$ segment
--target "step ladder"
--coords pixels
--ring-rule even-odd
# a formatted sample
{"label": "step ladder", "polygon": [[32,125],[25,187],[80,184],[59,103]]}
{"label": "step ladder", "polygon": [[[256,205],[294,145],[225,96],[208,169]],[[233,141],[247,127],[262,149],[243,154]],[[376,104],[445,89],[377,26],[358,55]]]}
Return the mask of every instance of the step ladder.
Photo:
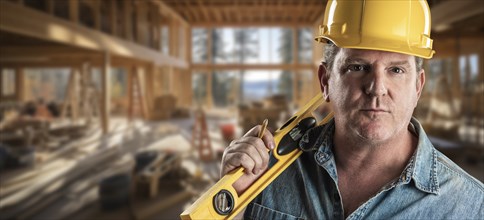
{"label": "step ladder", "polygon": [[206,122],[205,112],[200,108],[194,111],[195,121],[193,128],[191,145],[194,149],[199,151],[198,152],[200,160],[205,162],[212,161],[214,158],[213,152],[210,140],[208,133],[208,128]]}
{"label": "step ladder", "polygon": [[128,112],[128,116],[130,122],[134,117],[140,117],[144,119],[146,119],[146,109],[142,90],[140,80],[138,74],[139,73],[129,73],[130,75],[131,80],[129,80],[131,84],[131,90],[129,91]]}

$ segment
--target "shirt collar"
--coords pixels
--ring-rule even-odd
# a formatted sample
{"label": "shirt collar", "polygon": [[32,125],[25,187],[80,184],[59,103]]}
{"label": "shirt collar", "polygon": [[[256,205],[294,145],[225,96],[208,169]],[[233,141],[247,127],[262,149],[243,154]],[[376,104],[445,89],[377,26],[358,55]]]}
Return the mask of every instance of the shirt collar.
{"label": "shirt collar", "polygon": [[328,123],[311,129],[304,134],[299,144],[300,149],[306,152],[314,151],[314,158],[317,164],[325,169],[335,182],[339,181],[338,180],[336,170],[336,165],[334,160],[334,156],[332,152],[333,141],[334,127],[334,119],[331,119]]}
{"label": "shirt collar", "polygon": [[[399,178],[398,183],[408,184],[412,178],[415,183],[416,188],[424,192],[438,194],[439,189],[439,185],[436,168],[437,162],[437,152],[426,135],[421,125],[416,119],[412,117],[408,128],[414,130],[414,134],[418,137],[418,143],[416,151]],[[337,176],[335,168],[334,157],[332,152],[334,129],[334,118],[326,124],[314,128],[307,131],[299,143],[299,147],[304,151],[316,151],[314,157],[317,163],[328,171],[328,172],[337,182]],[[331,163],[326,162],[331,161]]]}
{"label": "shirt collar", "polygon": [[411,122],[415,131],[418,136],[418,143],[417,147],[414,158],[415,156],[414,166],[411,167],[412,178],[415,182],[417,188],[423,191],[430,193],[438,194],[439,188],[439,183],[437,175],[437,152],[436,150],[425,133],[420,123],[416,119],[412,117]]}

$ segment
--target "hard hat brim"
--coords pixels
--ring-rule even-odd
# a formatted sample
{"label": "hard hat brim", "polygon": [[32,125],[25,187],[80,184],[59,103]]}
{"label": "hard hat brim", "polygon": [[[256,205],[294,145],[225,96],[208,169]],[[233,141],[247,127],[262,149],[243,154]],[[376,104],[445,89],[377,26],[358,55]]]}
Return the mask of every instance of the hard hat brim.
{"label": "hard hat brim", "polygon": [[403,47],[397,42],[392,42],[387,40],[381,39],[379,40],[375,39],[371,42],[361,42],[357,44],[351,44],[339,42],[328,37],[323,36],[319,36],[314,39],[318,42],[322,43],[326,43],[329,41],[341,48],[358,49],[375,50],[391,52],[405,54],[420,57],[426,59],[431,59],[435,53],[435,51],[431,49],[427,48],[409,47]]}

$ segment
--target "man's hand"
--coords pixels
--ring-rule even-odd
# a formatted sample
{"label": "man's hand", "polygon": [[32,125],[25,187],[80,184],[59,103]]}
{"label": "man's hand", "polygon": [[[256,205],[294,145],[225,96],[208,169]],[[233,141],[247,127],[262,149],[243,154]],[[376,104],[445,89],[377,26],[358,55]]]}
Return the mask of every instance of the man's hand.
{"label": "man's hand", "polygon": [[264,173],[268,166],[269,158],[268,150],[273,149],[275,146],[273,135],[266,129],[262,138],[258,138],[259,131],[263,128],[259,125],[250,130],[242,137],[231,142],[231,143],[225,150],[222,159],[222,163],[221,176],[223,176],[229,172],[239,167],[244,167],[245,171],[244,175],[239,178],[234,184],[233,186],[239,195],[247,189],[260,175]]}

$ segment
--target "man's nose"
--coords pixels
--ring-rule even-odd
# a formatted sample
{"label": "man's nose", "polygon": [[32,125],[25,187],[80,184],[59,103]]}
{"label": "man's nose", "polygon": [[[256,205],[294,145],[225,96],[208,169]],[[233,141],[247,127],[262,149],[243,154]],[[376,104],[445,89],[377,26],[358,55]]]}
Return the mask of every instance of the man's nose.
{"label": "man's nose", "polygon": [[385,72],[382,70],[373,70],[366,76],[368,77],[367,82],[365,86],[365,93],[371,96],[385,96],[387,93],[386,83],[386,79]]}

